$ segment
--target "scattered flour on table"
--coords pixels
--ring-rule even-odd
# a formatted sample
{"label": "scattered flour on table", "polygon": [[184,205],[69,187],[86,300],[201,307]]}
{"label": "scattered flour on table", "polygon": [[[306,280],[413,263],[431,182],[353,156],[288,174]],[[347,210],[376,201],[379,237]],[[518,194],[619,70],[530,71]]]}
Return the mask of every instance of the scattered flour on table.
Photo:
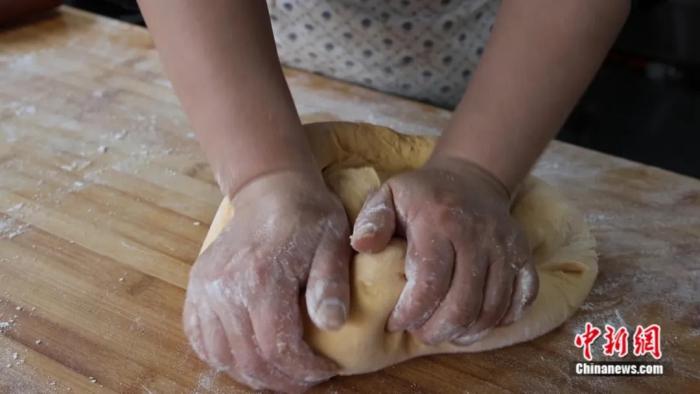
{"label": "scattered flour on table", "polygon": [[[20,235],[28,230],[29,226],[28,224],[20,222],[20,221],[12,217],[8,217],[4,218],[0,218],[0,240],[2,238],[11,240]],[[9,213],[13,211],[20,210],[23,206],[23,204],[19,204],[14,207],[10,208],[7,212]]]}
{"label": "scattered flour on table", "polygon": [[60,168],[66,171],[70,172],[79,171],[84,169],[92,163],[90,160],[82,159],[77,159],[67,164],[63,165],[60,166]]}
{"label": "scattered flour on table", "polygon": [[219,389],[215,383],[217,375],[221,372],[212,369],[199,374],[197,385],[192,392],[192,394],[206,393],[223,394],[230,392],[223,389]]}
{"label": "scattered flour on table", "polygon": [[112,135],[112,138],[115,140],[123,140],[126,135],[128,134],[128,130],[124,129],[121,129]]}
{"label": "scattered flour on table", "polygon": [[0,58],[0,60],[9,60],[8,64],[6,65],[8,70],[16,71],[20,71],[25,70],[29,68],[34,68],[36,64],[36,58],[35,54],[31,53],[30,54],[18,55],[19,56],[6,57]]}
{"label": "scattered flour on table", "polygon": [[13,101],[3,107],[6,108],[13,112],[15,116],[21,117],[22,116],[34,115],[37,111],[34,105],[21,102],[17,101]]}

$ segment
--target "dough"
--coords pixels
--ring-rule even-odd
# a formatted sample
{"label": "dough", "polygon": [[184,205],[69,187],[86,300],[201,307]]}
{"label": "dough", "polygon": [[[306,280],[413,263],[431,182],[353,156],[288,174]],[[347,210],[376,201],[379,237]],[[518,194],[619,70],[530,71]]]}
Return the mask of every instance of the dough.
{"label": "dough", "polygon": [[[334,360],[341,366],[343,375],[371,372],[422,355],[444,353],[475,352],[499,348],[533,339],[557,327],[572,315],[588,294],[597,274],[597,257],[594,249],[595,243],[580,213],[568,203],[552,188],[532,176],[525,181],[516,197],[512,211],[515,217],[523,226],[529,240],[540,282],[540,287],[536,299],[520,320],[509,326],[496,328],[478,342],[465,347],[444,343],[437,346],[426,346],[408,332],[388,333],[384,327],[405,283],[403,268],[406,246],[403,239],[394,239],[384,251],[376,254],[356,254],[351,267],[351,310],[346,324],[337,331],[324,331],[316,328],[307,317],[305,328],[306,340],[320,353]],[[340,196],[351,219],[355,218],[368,192],[393,174],[419,167],[428,159],[434,145],[432,138],[401,135],[387,128],[365,124],[331,122],[305,125],[316,159],[330,188]],[[233,215],[232,205],[225,199],[220,205],[203,245],[202,251],[213,241]]]}

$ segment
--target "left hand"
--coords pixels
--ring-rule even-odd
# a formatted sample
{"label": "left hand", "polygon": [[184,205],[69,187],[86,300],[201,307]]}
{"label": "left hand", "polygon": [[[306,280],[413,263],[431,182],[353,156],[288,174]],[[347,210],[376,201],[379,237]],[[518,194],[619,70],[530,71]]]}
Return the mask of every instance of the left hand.
{"label": "left hand", "polygon": [[494,176],[472,163],[454,158],[433,157],[423,168],[393,176],[367,199],[355,223],[352,238],[352,247],[361,252],[376,252],[382,250],[396,233],[406,236],[408,242],[405,266],[407,282],[388,321],[387,328],[391,331],[409,330],[426,343],[433,345],[447,340],[460,345],[467,345],[480,339],[495,326],[509,324],[521,317],[523,311],[534,299],[538,289],[538,279],[532,263],[528,243],[521,229],[510,213],[510,200],[508,191]]}

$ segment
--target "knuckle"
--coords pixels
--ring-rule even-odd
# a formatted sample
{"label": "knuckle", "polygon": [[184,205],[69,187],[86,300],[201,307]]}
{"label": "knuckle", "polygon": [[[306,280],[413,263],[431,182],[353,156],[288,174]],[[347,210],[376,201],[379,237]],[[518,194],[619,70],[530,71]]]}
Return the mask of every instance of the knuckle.
{"label": "knuckle", "polygon": [[277,366],[289,366],[300,365],[303,360],[304,362],[305,354],[299,351],[300,347],[299,341],[291,335],[285,334],[277,334],[276,337],[270,338],[259,338],[260,342],[266,344],[266,345],[261,346],[261,354],[263,359],[269,364]]}
{"label": "knuckle", "polygon": [[265,264],[259,261],[255,261],[252,265],[249,266],[247,274],[247,283],[254,288],[265,283],[271,279],[272,269],[272,264]]}
{"label": "knuckle", "polygon": [[467,227],[474,227],[476,223],[475,220],[474,215],[466,211],[461,206],[441,205],[436,209],[435,218],[433,225],[437,225],[441,227],[443,231],[449,234],[460,234],[465,233]]}

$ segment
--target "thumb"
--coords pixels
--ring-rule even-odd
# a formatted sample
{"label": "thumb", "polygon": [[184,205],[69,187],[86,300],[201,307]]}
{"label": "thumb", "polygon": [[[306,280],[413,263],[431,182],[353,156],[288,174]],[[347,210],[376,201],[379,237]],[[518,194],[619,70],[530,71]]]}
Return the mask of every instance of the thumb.
{"label": "thumb", "polygon": [[322,329],[338,329],[343,325],[348,315],[350,303],[349,274],[349,261],[351,257],[350,246],[346,243],[349,230],[346,223],[343,230],[337,235],[329,233],[323,238],[314,256],[309,274],[305,296],[309,316],[315,325]]}
{"label": "thumb", "polygon": [[351,238],[351,245],[357,252],[374,253],[379,252],[385,248],[391,239],[394,233],[396,225],[396,216],[392,193],[390,187],[385,183],[375,192],[367,198],[355,221],[353,231]]}

